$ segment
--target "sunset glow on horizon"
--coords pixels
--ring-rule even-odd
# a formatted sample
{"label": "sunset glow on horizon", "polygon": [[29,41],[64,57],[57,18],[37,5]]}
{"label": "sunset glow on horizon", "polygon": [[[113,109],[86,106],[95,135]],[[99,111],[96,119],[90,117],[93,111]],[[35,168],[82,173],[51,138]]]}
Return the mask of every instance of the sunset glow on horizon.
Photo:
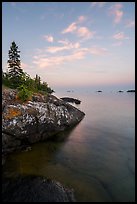
{"label": "sunset glow on horizon", "polygon": [[135,2],[51,2],[2,2],[2,68],[5,72],[7,68],[8,51],[12,41],[15,41],[20,51],[22,67],[32,78],[37,74],[54,89],[57,87],[102,87],[111,87],[135,89]]}

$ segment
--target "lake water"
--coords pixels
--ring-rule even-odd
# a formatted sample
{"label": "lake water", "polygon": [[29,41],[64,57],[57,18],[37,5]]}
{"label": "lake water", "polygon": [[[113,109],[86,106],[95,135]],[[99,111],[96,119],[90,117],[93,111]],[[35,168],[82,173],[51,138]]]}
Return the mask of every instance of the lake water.
{"label": "lake water", "polygon": [[55,93],[59,97],[64,97],[66,96],[78,98],[83,102],[79,105],[76,106],[86,113],[85,118],[75,127],[58,135],[55,141],[42,142],[32,145],[32,151],[26,152],[13,153],[8,159],[4,167],[4,171],[5,175],[10,175],[12,176],[18,173],[23,174],[32,174],[45,176],[49,178],[54,179],[69,187],[74,189],[77,201],[114,202],[135,202],[135,93],[109,93],[101,92],[103,93],[91,92],[84,92],[86,93],[74,92]]}

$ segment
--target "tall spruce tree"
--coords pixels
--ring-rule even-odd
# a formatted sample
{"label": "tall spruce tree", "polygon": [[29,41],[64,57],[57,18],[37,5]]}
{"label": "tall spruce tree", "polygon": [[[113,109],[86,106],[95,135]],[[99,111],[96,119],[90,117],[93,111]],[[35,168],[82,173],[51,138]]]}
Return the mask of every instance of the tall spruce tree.
{"label": "tall spruce tree", "polygon": [[41,81],[40,76],[36,74],[35,81],[36,88],[39,90],[40,89]]}
{"label": "tall spruce tree", "polygon": [[19,52],[18,47],[14,41],[13,41],[10,47],[10,49],[8,55],[9,57],[8,62],[7,60],[9,66],[8,67],[8,74],[11,84],[11,85],[13,88],[17,88],[21,83],[21,82],[23,71],[22,67],[21,69],[20,54],[19,56],[20,50]]}

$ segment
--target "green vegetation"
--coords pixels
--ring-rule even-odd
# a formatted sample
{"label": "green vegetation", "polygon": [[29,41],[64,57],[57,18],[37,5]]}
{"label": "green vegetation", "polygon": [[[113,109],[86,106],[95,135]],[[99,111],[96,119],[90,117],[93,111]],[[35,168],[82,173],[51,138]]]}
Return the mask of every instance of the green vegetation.
{"label": "green vegetation", "polygon": [[27,100],[33,93],[39,93],[46,94],[54,92],[48,85],[47,82],[41,82],[41,78],[36,73],[36,76],[33,80],[30,76],[30,75],[23,71],[22,67],[21,69],[20,54],[19,56],[20,50],[19,52],[18,47],[14,41],[13,41],[10,47],[9,53],[8,54],[9,58],[7,62],[8,64],[8,70],[7,72],[3,72],[2,70],[2,84],[7,87],[14,89],[18,89],[19,90],[18,97],[23,101]]}
{"label": "green vegetation", "polygon": [[26,101],[32,96],[32,92],[27,89],[24,85],[22,85],[18,87],[19,92],[18,93],[17,98],[21,99],[24,103]]}

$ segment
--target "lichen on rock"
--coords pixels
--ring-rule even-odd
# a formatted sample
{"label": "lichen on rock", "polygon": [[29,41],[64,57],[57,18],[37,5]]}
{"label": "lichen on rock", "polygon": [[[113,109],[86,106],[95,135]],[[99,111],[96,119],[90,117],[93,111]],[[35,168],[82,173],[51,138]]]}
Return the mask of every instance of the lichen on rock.
{"label": "lichen on rock", "polygon": [[7,112],[4,114],[4,118],[7,119],[11,119],[17,116],[20,116],[22,114],[20,110],[16,107],[14,105],[10,105],[8,109],[7,108]]}
{"label": "lichen on rock", "polygon": [[[52,134],[52,136],[58,132],[65,130],[67,127],[71,127],[81,121],[85,114],[81,111],[71,105],[64,102],[56,97],[52,95],[44,96],[36,96],[26,103],[20,103],[16,101],[15,97],[16,93],[14,90],[12,93],[7,91],[3,95],[3,100],[4,106],[2,114],[2,130],[4,133],[4,139],[7,133],[7,138],[11,138],[4,141],[2,145],[4,146],[4,151],[8,151],[9,147],[13,150],[13,149],[19,148],[15,146],[21,145],[25,141],[29,144],[42,140],[49,138]],[[21,142],[15,142],[16,145],[13,145],[15,139]],[[13,146],[13,148],[10,147]]]}

